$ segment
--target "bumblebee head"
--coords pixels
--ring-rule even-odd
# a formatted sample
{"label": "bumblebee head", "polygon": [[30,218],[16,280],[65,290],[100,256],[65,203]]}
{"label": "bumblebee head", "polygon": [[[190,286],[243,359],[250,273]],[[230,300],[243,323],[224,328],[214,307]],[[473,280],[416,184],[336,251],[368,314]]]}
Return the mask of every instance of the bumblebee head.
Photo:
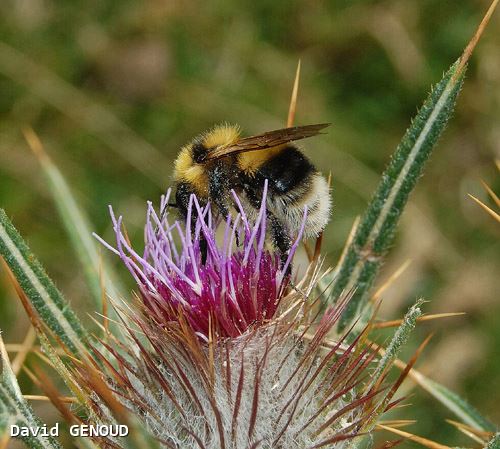
{"label": "bumblebee head", "polygon": [[198,182],[200,186],[205,182],[206,175],[203,168],[209,153],[214,150],[221,150],[234,144],[240,139],[240,128],[235,125],[223,124],[217,126],[196,138],[190,143],[182,148],[175,162],[174,178],[178,180],[192,182]]}

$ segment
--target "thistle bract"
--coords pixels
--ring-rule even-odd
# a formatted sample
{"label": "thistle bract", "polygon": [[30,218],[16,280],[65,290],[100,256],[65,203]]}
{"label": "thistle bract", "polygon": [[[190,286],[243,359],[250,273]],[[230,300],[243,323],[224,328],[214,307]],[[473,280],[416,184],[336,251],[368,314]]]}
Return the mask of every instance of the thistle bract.
{"label": "thistle bract", "polygon": [[[266,248],[266,182],[260,209],[254,221],[249,220],[237,196],[233,193],[238,212],[235,217],[229,215],[225,221],[213,216],[209,205],[202,207],[195,196],[191,196],[185,223],[169,220],[168,204],[170,191],[161,199],[160,215],[148,202],[145,230],[145,248],[142,255],[135,251],[129,243],[122,226],[122,217],[116,218],[110,207],[116,238],[116,249],[105,243],[108,248],[118,254],[137,282],[144,302],[159,323],[176,321],[180,312],[200,338],[207,339],[211,330],[221,336],[236,337],[252,326],[258,325],[273,318],[288,283],[290,263],[303,232],[302,226],[284,264],[280,260],[279,254]],[[218,239],[215,232],[219,229],[223,231],[223,236]],[[206,248],[206,261],[202,261],[202,248]],[[303,224],[307,214],[305,209]]]}
{"label": "thistle bract", "polygon": [[[295,315],[287,319],[279,318],[254,328],[235,338],[214,338],[208,344],[196,337],[190,326],[173,326],[163,330],[141,314],[134,314],[128,332],[132,344],[117,340],[111,345],[104,344],[111,356],[100,354],[100,362],[108,365],[111,359],[120,368],[107,370],[106,384],[123,406],[140,419],[143,424],[166,448],[207,449],[285,449],[344,448],[369,425],[383,405],[382,390],[365,382],[368,369],[376,357],[376,351],[369,347],[362,347],[359,336],[348,346],[345,337],[334,343],[328,343],[326,337],[345,306],[345,301],[341,306],[326,312],[319,324],[312,326]],[[112,415],[101,385],[92,374],[92,367],[79,367],[80,383],[90,393],[100,395],[93,401],[95,415],[105,422]],[[138,336],[137,327],[146,340],[137,346]]]}
{"label": "thistle bract", "polygon": [[[245,211],[237,196],[233,194],[238,213],[223,220],[213,216],[209,205],[202,207],[193,195],[190,199],[186,222],[169,222],[168,210],[169,192],[162,198],[160,215],[148,202],[145,230],[145,249],[141,256],[131,247],[122,225],[122,218],[111,213],[116,239],[116,248],[104,243],[121,258],[138,284],[140,295],[134,303],[118,313],[127,315],[125,327],[127,338],[113,338],[113,344],[101,341],[103,349],[94,348],[101,365],[113,366],[102,379],[122,405],[135,416],[168,448],[244,449],[269,448],[305,449],[346,447],[351,439],[370,427],[377,414],[390,406],[389,397],[381,394],[380,383],[365,382],[366,372],[378,355],[372,347],[363,345],[361,336],[330,341],[327,337],[347,304],[348,296],[317,320],[312,295],[320,273],[320,263],[316,260],[310,266],[305,277],[289,288],[289,267],[303,232],[303,224],[284,264],[272,246],[266,248],[266,184],[259,212]],[[111,415],[109,400],[88,365],[78,369],[81,382],[91,395],[97,392],[93,405],[98,421],[107,421]],[[205,261],[201,253],[205,244],[207,251]],[[308,216],[305,209],[303,223]]]}

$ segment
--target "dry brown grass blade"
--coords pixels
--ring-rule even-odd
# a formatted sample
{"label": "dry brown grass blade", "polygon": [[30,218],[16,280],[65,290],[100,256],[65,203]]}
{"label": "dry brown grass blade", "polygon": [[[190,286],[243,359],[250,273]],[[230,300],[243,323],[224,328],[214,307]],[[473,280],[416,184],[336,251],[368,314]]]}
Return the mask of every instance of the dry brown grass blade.
{"label": "dry brown grass blade", "polygon": [[375,302],[379,300],[383,292],[393,284],[409,266],[411,264],[411,260],[409,258],[379,287],[372,297],[372,302]]}
{"label": "dry brown grass blade", "polygon": [[494,211],[478,199],[474,196],[470,194],[468,194],[469,196],[470,197],[475,201],[489,214],[495,219],[499,222],[500,222],[500,215]]}
{"label": "dry brown grass blade", "polygon": [[43,160],[48,157],[45,151],[42,143],[39,137],[31,127],[25,127],[22,131],[25,138],[27,142],[29,147],[38,159]]}
{"label": "dry brown grass blade", "polygon": [[499,2],[499,0],[493,0],[488,9],[477,29],[473,37],[469,42],[462,55],[456,72],[455,77],[456,78],[461,75],[483,33],[491,18],[491,17]]}
{"label": "dry brown grass blade", "polygon": [[291,99],[289,107],[287,122],[287,127],[292,127],[294,123],[295,119],[297,102],[299,85],[300,77],[301,64],[301,60],[299,59],[296,71],[292,92]]}
{"label": "dry brown grass blade", "polygon": [[[465,312],[457,312],[451,313],[443,313],[427,315],[422,316],[417,318],[417,322],[423,322],[438,319],[458,316],[462,316],[466,314]],[[384,321],[385,322],[374,323],[372,327],[375,329],[380,329],[392,327],[396,327],[402,324],[403,320],[399,319],[398,320]]]}
{"label": "dry brown grass blade", "polygon": [[36,340],[36,333],[34,328],[30,327],[20,348],[11,364],[13,372],[17,377],[24,363],[29,352],[31,352],[33,345]]}
{"label": "dry brown grass blade", "polygon": [[497,206],[498,207],[500,208],[500,199],[490,187],[482,180],[481,181],[481,182],[484,188],[493,200]]}
{"label": "dry brown grass blade", "polygon": [[451,447],[443,445],[428,439],[397,429],[393,427],[386,426],[381,424],[377,424],[376,427],[393,433],[406,438],[410,440],[418,443],[430,449],[452,449]]}

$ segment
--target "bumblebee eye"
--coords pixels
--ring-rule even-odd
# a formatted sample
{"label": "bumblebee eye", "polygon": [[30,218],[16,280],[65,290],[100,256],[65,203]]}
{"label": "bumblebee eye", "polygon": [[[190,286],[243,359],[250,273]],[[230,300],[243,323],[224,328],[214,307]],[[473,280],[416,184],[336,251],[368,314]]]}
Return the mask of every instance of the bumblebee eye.
{"label": "bumblebee eye", "polygon": [[203,163],[205,160],[207,156],[207,150],[202,143],[194,143],[192,147],[192,157],[194,162],[197,163]]}

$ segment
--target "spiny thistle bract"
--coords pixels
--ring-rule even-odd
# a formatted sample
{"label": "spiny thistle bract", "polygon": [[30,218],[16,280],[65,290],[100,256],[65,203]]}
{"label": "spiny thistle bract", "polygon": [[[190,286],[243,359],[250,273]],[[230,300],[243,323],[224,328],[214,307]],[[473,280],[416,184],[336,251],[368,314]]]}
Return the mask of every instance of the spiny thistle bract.
{"label": "spiny thistle bract", "polygon": [[[373,347],[361,344],[363,333],[347,344],[348,333],[333,343],[326,338],[344,309],[347,299],[328,311],[315,324],[314,301],[308,300],[319,275],[318,263],[310,267],[304,279],[293,288],[288,284],[287,267],[281,267],[280,257],[274,250],[265,248],[266,217],[264,192],[261,210],[255,222],[249,222],[236,196],[239,212],[237,216],[219,224],[224,231],[221,245],[215,237],[219,222],[213,219],[209,207],[201,208],[194,196],[190,202],[197,214],[190,216],[185,226],[177,222],[169,224],[167,214],[161,218],[148,203],[144,255],[140,256],[129,244],[122,228],[122,220],[112,215],[117,248],[108,245],[123,261],[137,282],[141,293],[132,306],[118,306],[121,316],[127,315],[126,338],[112,336],[95,347],[95,363],[108,368],[99,374],[89,364],[77,368],[77,374],[92,401],[94,423],[107,422],[110,416],[109,405],[102,388],[103,382],[123,406],[140,419],[151,433],[167,448],[245,449],[256,448],[336,448],[345,446],[371,423],[380,412],[389,407],[394,390],[384,395],[379,383],[364,382],[377,354]],[[200,263],[200,235],[206,239],[209,250],[205,266]],[[300,231],[288,258],[288,265],[302,236]],[[174,230],[178,235],[180,243],[178,248],[172,236]],[[242,239],[241,248],[234,244],[238,233]],[[162,199],[162,211],[168,202],[168,195]],[[120,440],[108,443],[120,445]]]}

